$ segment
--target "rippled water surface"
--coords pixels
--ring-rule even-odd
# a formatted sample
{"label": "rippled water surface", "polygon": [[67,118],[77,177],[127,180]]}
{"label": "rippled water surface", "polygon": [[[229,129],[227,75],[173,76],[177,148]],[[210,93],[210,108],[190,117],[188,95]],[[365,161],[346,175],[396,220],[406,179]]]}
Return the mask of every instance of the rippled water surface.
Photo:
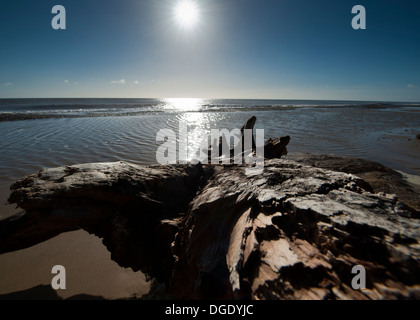
{"label": "rippled water surface", "polygon": [[[78,109],[72,108],[72,104],[47,107],[41,103],[38,107],[31,107],[30,103],[13,109],[3,102],[0,106],[0,114],[47,114],[51,116],[34,120],[0,121],[0,185],[3,203],[7,193],[7,189],[12,182],[26,174],[32,173],[42,168],[89,162],[117,161],[123,160],[141,164],[156,164],[156,151],[160,144],[155,141],[158,130],[166,128],[177,131],[180,122],[188,124],[189,146],[196,146],[198,142],[197,138],[203,131],[209,133],[211,129],[229,129],[240,128],[248,118],[254,115],[257,117],[256,129],[265,129],[265,138],[290,135],[289,152],[305,152],[334,154],[368,159],[380,162],[392,168],[414,174],[420,174],[420,141],[415,138],[420,132],[420,110],[417,106],[361,105],[318,105],[302,102],[298,103],[269,101],[247,101],[242,104],[239,99],[225,104],[192,99],[188,100],[160,101],[145,101],[145,106],[125,105],[123,110],[115,105],[117,101],[93,105],[88,115],[89,103]],[[4,218],[6,209],[2,209]],[[61,116],[65,113],[72,116]]]}

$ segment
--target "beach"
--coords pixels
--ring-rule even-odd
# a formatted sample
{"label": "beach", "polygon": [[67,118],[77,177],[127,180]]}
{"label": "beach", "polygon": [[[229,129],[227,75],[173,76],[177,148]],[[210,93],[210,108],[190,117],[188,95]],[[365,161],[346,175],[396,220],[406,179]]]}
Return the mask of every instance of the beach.
{"label": "beach", "polygon": [[[261,317],[256,300],[375,300],[420,299],[420,1],[369,1],[369,5],[350,1],[217,1],[207,0],[143,1],[27,1],[1,0],[0,5],[1,36],[0,71],[0,300],[199,300],[255,302],[255,317]],[[229,309],[216,305],[214,313],[209,306],[185,315],[229,314]],[[170,302],[169,312],[150,303],[152,315],[176,314],[176,304]],[[273,303],[273,311],[261,305],[266,314],[277,313],[278,305]]]}
{"label": "beach", "polygon": [[[255,129],[264,129],[265,139],[287,135],[291,137],[288,149],[290,154],[302,152],[348,156],[375,161],[406,174],[407,180],[418,184],[420,143],[416,136],[420,131],[420,107],[413,105],[338,103],[274,101],[212,101],[194,100],[176,104],[163,101],[127,101],[122,99],[99,104],[88,100],[82,101],[76,106],[73,101],[53,101],[21,105],[16,112],[27,116],[15,116],[9,119],[5,116],[18,101],[2,105],[3,119],[0,123],[0,192],[2,204],[6,202],[11,184],[22,176],[33,173],[41,169],[81,163],[123,161],[144,165],[156,164],[156,152],[159,145],[155,138],[159,130],[167,128],[177,132],[180,123],[188,124],[189,146],[195,148],[199,145],[197,137],[203,132],[208,132],[212,129],[229,129],[240,128],[249,117],[256,116],[258,120]],[[26,249],[0,255],[0,296],[41,286],[48,286],[52,278],[51,267],[57,264],[65,265],[68,275],[68,289],[56,292],[60,298],[66,299],[72,297],[118,299],[140,297],[148,291],[150,285],[142,273],[119,267],[110,257],[109,253],[98,238],[83,231],[74,231],[62,234],[47,241]],[[9,205],[1,205],[0,219],[5,219],[20,210]],[[35,290],[29,294],[30,298],[39,298],[49,295],[50,291]]]}

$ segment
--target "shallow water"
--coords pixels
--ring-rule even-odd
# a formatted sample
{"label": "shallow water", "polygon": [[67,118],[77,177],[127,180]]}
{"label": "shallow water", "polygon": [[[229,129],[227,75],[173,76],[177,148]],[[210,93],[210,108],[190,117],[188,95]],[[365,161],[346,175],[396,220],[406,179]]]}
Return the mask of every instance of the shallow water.
{"label": "shallow water", "polygon": [[[123,160],[141,164],[156,164],[156,151],[160,144],[155,141],[158,130],[166,128],[177,131],[179,123],[183,122],[188,125],[189,145],[195,147],[199,144],[197,138],[202,131],[209,133],[211,129],[229,129],[240,128],[249,117],[255,115],[257,119],[255,129],[265,129],[265,138],[291,135],[291,141],[288,148],[289,152],[305,152],[334,154],[362,158],[377,161],[394,169],[413,174],[420,175],[420,141],[414,137],[420,132],[420,108],[412,106],[394,107],[385,106],[367,107],[353,106],[349,107],[335,106],[324,107],[316,106],[289,108],[283,107],[267,108],[249,107],[234,111],[227,111],[233,109],[194,109],[194,101],[189,101],[192,105],[184,110],[171,108],[171,112],[145,112],[134,115],[118,115],[75,117],[57,117],[33,120],[9,121],[0,122],[0,193],[3,203],[7,197],[9,185],[24,175],[33,173],[42,168],[89,162],[98,162]],[[0,219],[10,214],[14,209],[3,207],[0,211]]]}

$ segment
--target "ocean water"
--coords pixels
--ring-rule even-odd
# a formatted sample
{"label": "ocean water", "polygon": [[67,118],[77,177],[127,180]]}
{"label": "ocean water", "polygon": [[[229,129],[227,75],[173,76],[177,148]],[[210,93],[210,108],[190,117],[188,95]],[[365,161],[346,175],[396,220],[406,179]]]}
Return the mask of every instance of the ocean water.
{"label": "ocean water", "polygon": [[[262,100],[156,99],[0,99],[0,200],[4,203],[7,197],[9,185],[24,175],[33,173],[42,168],[89,162],[117,161],[122,160],[148,165],[156,163],[156,151],[161,143],[156,142],[156,135],[160,129],[170,129],[177,132],[180,121],[188,125],[188,143],[190,147],[198,147],[198,138],[202,132],[209,133],[211,129],[239,129],[250,116],[257,116],[256,129],[264,129],[265,139],[288,135],[292,138],[288,147],[289,153],[304,152],[332,154],[362,158],[377,161],[394,169],[420,176],[420,141],[415,136],[420,133],[420,105],[404,103],[336,101]],[[15,210],[9,206],[0,206],[0,220]]]}

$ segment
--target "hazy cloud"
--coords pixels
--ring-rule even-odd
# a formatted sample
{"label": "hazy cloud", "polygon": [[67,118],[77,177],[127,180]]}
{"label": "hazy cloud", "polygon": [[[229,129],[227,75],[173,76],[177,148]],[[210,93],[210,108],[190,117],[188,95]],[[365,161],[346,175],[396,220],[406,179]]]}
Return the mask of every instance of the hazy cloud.
{"label": "hazy cloud", "polygon": [[136,80],[135,79],[134,84],[139,84],[139,82],[140,81]]}
{"label": "hazy cloud", "polygon": [[10,82],[6,82],[8,83],[4,83],[4,86],[11,86],[14,84]]}
{"label": "hazy cloud", "polygon": [[412,84],[408,84],[408,88],[416,88],[416,85]]}
{"label": "hazy cloud", "polygon": [[70,82],[69,80],[64,80],[64,83],[68,84],[71,83],[75,85],[79,84],[79,82],[77,81]]}
{"label": "hazy cloud", "polygon": [[110,81],[110,83],[115,84],[125,84],[126,82],[126,80],[125,79],[121,79],[119,80],[114,80]]}

